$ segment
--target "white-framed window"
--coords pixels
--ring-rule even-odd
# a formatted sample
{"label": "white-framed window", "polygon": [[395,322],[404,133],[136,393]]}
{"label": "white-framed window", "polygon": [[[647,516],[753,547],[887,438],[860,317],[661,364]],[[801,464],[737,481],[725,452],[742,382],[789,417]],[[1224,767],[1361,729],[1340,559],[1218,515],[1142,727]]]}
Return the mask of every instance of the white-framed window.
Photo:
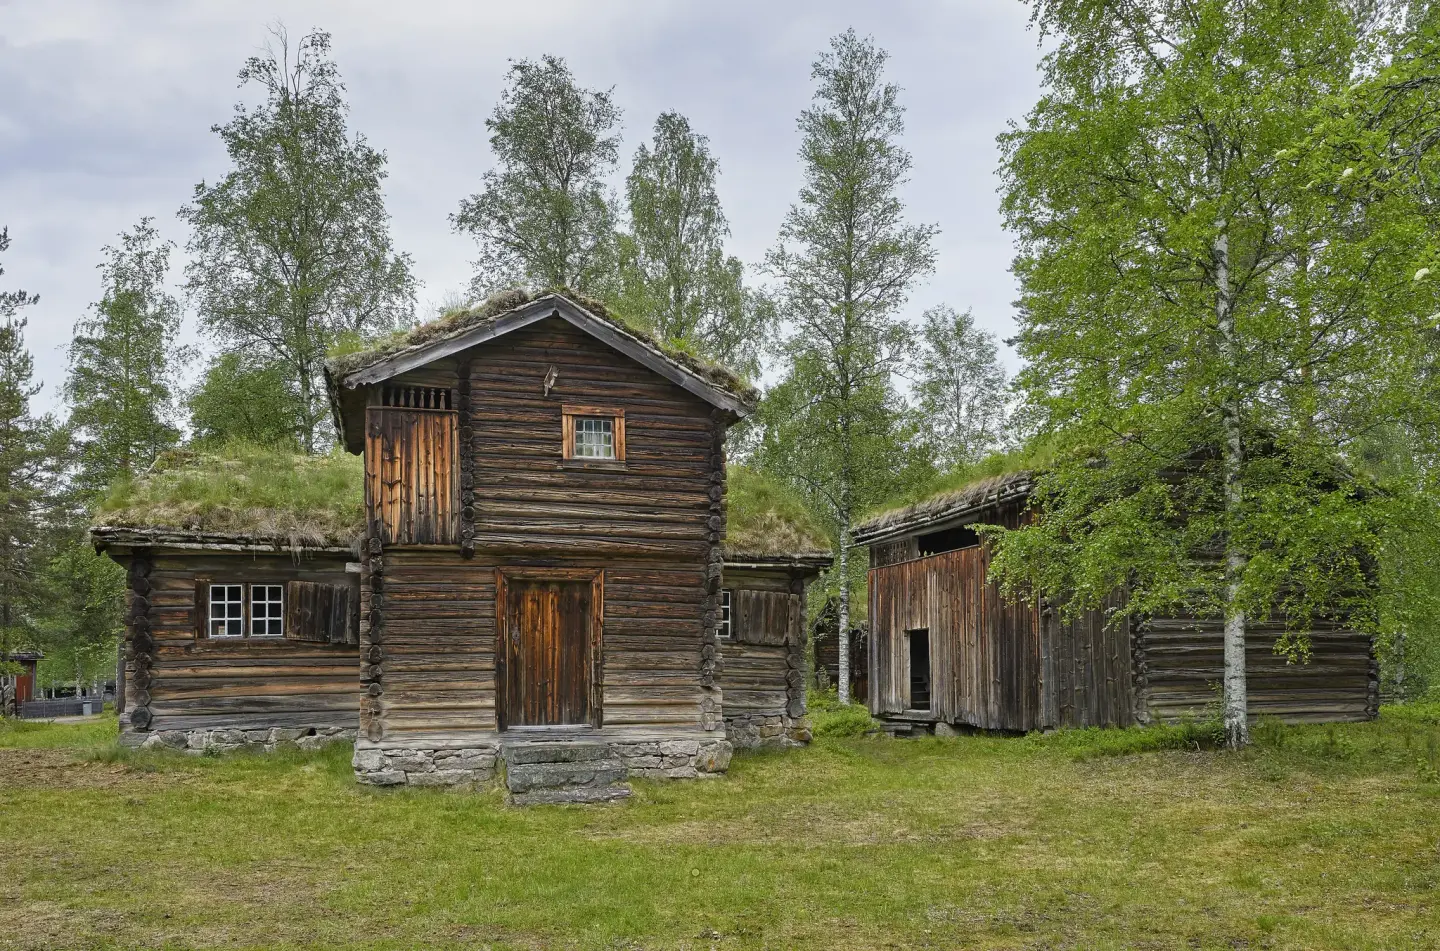
{"label": "white-framed window", "polygon": [[730,639],[732,635],[732,589],[722,589],[720,599],[720,613],[717,631],[718,636],[723,639]]}
{"label": "white-framed window", "polygon": [[283,593],[284,585],[252,584],[250,588],[250,632],[252,636],[265,636],[276,637],[283,636]]}
{"label": "white-framed window", "polygon": [[575,421],[574,440],[574,457],[578,459],[607,459],[612,460],[616,458],[614,419],[607,417],[577,417]]}
{"label": "white-framed window", "polygon": [[236,584],[210,584],[209,589],[209,636],[214,637],[238,637],[244,635],[244,586]]}

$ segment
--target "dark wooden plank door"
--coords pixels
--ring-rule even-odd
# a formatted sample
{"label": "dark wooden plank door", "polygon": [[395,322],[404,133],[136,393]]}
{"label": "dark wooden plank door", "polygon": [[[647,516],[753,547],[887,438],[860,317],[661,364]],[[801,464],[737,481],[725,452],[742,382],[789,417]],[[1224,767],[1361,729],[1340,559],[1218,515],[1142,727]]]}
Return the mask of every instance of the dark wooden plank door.
{"label": "dark wooden plank door", "polygon": [[590,720],[591,666],[592,584],[587,581],[514,579],[506,584],[507,654],[505,668],[505,725],[510,726],[585,724]]}

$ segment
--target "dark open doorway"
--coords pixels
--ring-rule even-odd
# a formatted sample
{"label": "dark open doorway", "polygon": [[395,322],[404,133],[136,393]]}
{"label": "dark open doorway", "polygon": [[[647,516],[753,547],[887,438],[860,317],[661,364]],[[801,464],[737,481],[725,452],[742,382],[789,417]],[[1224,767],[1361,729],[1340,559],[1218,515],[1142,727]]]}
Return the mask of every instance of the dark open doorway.
{"label": "dark open doorway", "polygon": [[928,630],[912,630],[907,633],[909,656],[909,709],[929,711],[931,707],[931,672]]}

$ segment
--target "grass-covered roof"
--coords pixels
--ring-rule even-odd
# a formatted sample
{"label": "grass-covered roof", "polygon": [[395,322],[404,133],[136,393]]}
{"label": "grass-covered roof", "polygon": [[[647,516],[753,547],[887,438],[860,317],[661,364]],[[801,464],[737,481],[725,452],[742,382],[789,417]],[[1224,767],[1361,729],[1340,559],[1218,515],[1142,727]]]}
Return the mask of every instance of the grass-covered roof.
{"label": "grass-covered roof", "polygon": [[785,557],[822,557],[831,555],[832,547],[825,534],[801,500],[785,486],[745,466],[731,465],[727,473],[727,518],[726,557],[731,560],[742,560],[748,556],[758,559]]}
{"label": "grass-covered roof", "polygon": [[880,507],[855,528],[856,536],[862,540],[891,531],[903,526],[941,519],[977,506],[995,495],[1022,489],[1031,482],[1036,471],[1044,467],[1048,460],[1047,449],[1026,448],[1015,452],[993,454],[976,463],[949,471]]}
{"label": "grass-covered roof", "polygon": [[[240,443],[205,452],[178,450],[164,454],[147,474],[117,484],[97,509],[93,522],[95,529],[243,539],[293,549],[351,546],[364,530],[362,458],[337,451],[326,456],[308,456]],[[727,556],[737,560],[827,556],[830,543],[801,502],[784,487],[739,465],[729,470]]]}
{"label": "grass-covered roof", "polygon": [[499,292],[476,305],[450,310],[438,318],[393,335],[371,346],[349,352],[334,352],[327,361],[328,372],[338,381],[383,361],[455,336],[497,319],[542,297],[553,295],[564,297],[593,315],[609,322],[641,343],[717,387],[748,403],[757,402],[759,394],[752,385],[733,372],[669,342],[658,340],[642,327],[612,312],[600,301],[563,289],[535,293],[518,288]]}
{"label": "grass-covered roof", "polygon": [[163,455],[145,475],[118,483],[98,507],[93,520],[95,529],[121,529],[240,538],[278,544],[294,549],[349,546],[359,535],[364,523],[363,494],[363,464],[360,458],[337,451],[325,456],[309,456],[244,444],[235,444],[213,451],[176,450]]}

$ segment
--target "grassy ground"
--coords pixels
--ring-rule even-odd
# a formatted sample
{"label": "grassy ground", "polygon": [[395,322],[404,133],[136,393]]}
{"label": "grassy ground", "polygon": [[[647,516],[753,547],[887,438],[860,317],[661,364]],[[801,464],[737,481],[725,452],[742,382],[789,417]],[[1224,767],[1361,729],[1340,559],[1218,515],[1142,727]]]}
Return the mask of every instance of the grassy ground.
{"label": "grassy ground", "polygon": [[1195,730],[1082,732],[1045,737],[902,740],[826,736],[804,751],[738,756],[727,778],[706,782],[638,783],[636,799],[617,807],[511,809],[493,792],[364,789],[351,782],[347,748],[308,755],[200,757],[120,754],[110,742],[114,724],[0,728],[0,948],[136,947],[853,948],[1434,948],[1440,945],[1440,708],[1387,712],[1378,723],[1334,728],[1261,727],[1256,749],[1237,755],[1197,750]]}

